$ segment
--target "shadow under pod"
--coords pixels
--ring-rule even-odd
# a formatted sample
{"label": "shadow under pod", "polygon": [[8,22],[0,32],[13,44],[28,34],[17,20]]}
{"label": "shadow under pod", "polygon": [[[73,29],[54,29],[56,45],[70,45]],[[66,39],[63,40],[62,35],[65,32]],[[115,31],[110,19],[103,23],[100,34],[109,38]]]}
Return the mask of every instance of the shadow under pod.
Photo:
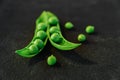
{"label": "shadow under pod", "polygon": [[[67,51],[62,51],[58,50],[61,54],[63,56],[68,59],[72,62],[78,64],[91,65],[98,64],[96,62],[92,61],[81,56],[73,50]],[[45,47],[42,51],[41,53],[40,51],[40,53],[29,60],[29,64],[27,65],[31,66],[34,65],[39,62],[45,60],[50,54],[50,50],[51,50],[53,46],[51,45],[49,41],[48,42]],[[57,64],[53,66],[57,67],[60,67],[61,65],[61,64],[57,62]],[[90,42],[87,41],[83,44],[87,44]]]}
{"label": "shadow under pod", "polygon": [[88,34],[88,36],[92,35],[96,35],[96,37],[99,33],[95,31],[95,32]]}
{"label": "shadow under pod", "polygon": [[[64,51],[62,55],[66,58],[70,60],[72,62],[78,64],[91,65],[97,64],[97,62],[92,61],[81,56],[77,53],[72,50],[70,51]],[[62,51],[61,52],[62,54]]]}
{"label": "shadow under pod", "polygon": [[53,68],[60,68],[61,66],[62,65],[58,62],[57,61],[55,65],[48,66],[46,67]]}

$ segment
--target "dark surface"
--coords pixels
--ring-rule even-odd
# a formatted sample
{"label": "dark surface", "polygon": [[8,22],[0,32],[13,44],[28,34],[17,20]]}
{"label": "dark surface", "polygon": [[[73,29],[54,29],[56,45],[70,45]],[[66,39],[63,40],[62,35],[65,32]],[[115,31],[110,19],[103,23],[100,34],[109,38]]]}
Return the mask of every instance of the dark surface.
{"label": "dark surface", "polygon": [[[120,80],[120,0],[0,0],[0,80]],[[52,47],[50,43],[48,43],[44,50],[38,55],[36,57],[29,59],[23,58],[20,56],[14,53],[15,50],[23,47],[27,45],[31,40],[32,39],[35,27],[35,22],[36,18],[40,15],[43,10],[48,10],[56,14],[59,18],[61,22],[61,29],[64,37],[68,40],[74,42],[78,42],[77,39],[77,35],[80,33],[85,33],[87,36],[88,41],[86,42],[81,46],[71,51],[60,51]],[[58,63],[53,67],[49,67],[46,62],[47,57],[52,53],[58,58]],[[95,34],[91,35],[87,35],[84,30],[85,26],[91,24],[95,26],[96,30]],[[66,21],[72,21],[75,25],[74,29],[70,30],[65,29],[63,26]]]}

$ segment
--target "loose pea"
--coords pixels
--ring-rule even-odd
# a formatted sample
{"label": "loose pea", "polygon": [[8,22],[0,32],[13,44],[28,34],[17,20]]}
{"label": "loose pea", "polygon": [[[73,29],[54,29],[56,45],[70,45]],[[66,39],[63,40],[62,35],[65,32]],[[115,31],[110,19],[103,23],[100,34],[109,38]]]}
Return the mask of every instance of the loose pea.
{"label": "loose pea", "polygon": [[58,27],[54,26],[52,27],[51,27],[49,31],[50,33],[51,34],[59,31]]}
{"label": "loose pea", "polygon": [[51,66],[55,64],[57,61],[56,57],[52,55],[50,56],[49,56],[47,60],[47,64]]}
{"label": "loose pea", "polygon": [[70,22],[66,22],[65,24],[65,28],[68,29],[70,29],[74,27],[74,25]]}
{"label": "loose pea", "polygon": [[53,33],[51,36],[51,40],[56,43],[60,43],[62,40],[61,36],[57,33]]}
{"label": "loose pea", "polygon": [[86,36],[83,34],[79,34],[78,37],[78,41],[83,42],[86,40]]}
{"label": "loose pea", "polygon": [[55,25],[59,22],[57,18],[55,17],[50,17],[48,21],[50,23],[48,24]]}
{"label": "loose pea", "polygon": [[48,26],[44,23],[39,23],[37,26],[38,31],[39,30],[43,30],[46,31],[47,27]]}
{"label": "loose pea", "polygon": [[37,33],[37,37],[38,37],[42,40],[44,40],[47,36],[46,32],[45,32],[41,30],[42,31],[38,31]]}
{"label": "loose pea", "polygon": [[31,45],[29,48],[29,49],[31,53],[37,53],[38,51],[38,47],[34,45]]}
{"label": "loose pea", "polygon": [[34,44],[40,48],[43,48],[44,46],[44,44],[42,40],[38,39],[37,38],[34,42]]}
{"label": "loose pea", "polygon": [[85,30],[86,32],[86,33],[90,34],[94,32],[94,26],[88,25],[90,26],[87,26]]}

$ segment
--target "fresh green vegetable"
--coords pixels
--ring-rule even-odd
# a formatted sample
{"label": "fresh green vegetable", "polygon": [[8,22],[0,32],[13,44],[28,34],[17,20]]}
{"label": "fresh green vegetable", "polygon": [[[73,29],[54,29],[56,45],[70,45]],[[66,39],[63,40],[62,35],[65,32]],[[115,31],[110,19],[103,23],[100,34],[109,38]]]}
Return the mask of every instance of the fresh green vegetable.
{"label": "fresh green vegetable", "polygon": [[74,27],[74,25],[70,22],[66,22],[65,24],[65,28],[68,29],[70,29]]}
{"label": "fresh green vegetable", "polygon": [[51,17],[51,19],[50,17],[48,21],[50,25],[55,25],[59,22],[57,18],[55,17]]}
{"label": "fresh green vegetable", "polygon": [[[51,20],[52,18],[55,18],[56,19],[56,21],[59,21],[58,18],[53,14],[51,12],[47,12],[48,15],[48,18],[50,18],[48,19],[50,21],[48,23],[49,26],[48,26],[48,37],[49,37],[50,42],[53,46],[56,47],[57,49],[60,49],[60,50],[71,50],[81,45],[81,43],[73,43],[66,40],[62,35],[61,33],[61,30],[60,30],[59,22],[56,23],[54,23],[54,26],[56,26],[57,27],[57,32],[55,32],[55,33],[58,33],[59,36],[53,35],[54,34],[54,31],[52,31],[52,34],[50,33],[50,30],[53,26],[51,26],[50,22],[55,22]],[[59,42],[60,41],[60,43],[56,43],[58,41]],[[62,38],[62,41],[61,38]],[[50,19],[50,20],[49,19]],[[55,38],[55,39],[54,39]],[[57,40],[56,39],[57,39]],[[56,41],[55,40],[56,40]]]}
{"label": "fresh green vegetable", "polygon": [[56,43],[58,43],[62,42],[62,37],[57,33],[53,33],[50,38],[51,38],[52,41]]}
{"label": "fresh green vegetable", "polygon": [[38,30],[36,37],[37,37],[42,40],[44,40],[47,36],[46,32],[41,30],[39,32]]}
{"label": "fresh green vegetable", "polygon": [[59,31],[58,27],[54,26],[52,26],[49,31],[51,35],[52,34],[58,32],[59,32]]}
{"label": "fresh green vegetable", "polygon": [[41,52],[45,45],[46,45],[47,41],[48,38],[46,33],[47,33],[46,29],[47,31],[47,24],[46,26],[47,20],[47,13],[45,10],[36,21],[36,27],[34,36],[32,40],[25,48],[18,50],[15,51],[16,53],[24,57],[29,57],[29,58],[34,56],[38,54],[40,52]]}
{"label": "fresh green vegetable", "polygon": [[42,48],[44,47],[44,42],[40,39],[36,39],[34,42],[34,43],[37,47]]}
{"label": "fresh green vegetable", "polygon": [[41,22],[41,24],[40,22],[37,26],[37,30],[41,30],[46,31],[47,27],[47,25],[46,24]]}
{"label": "fresh green vegetable", "polygon": [[37,53],[38,51],[38,47],[35,45],[31,45],[29,48],[30,52],[33,53]]}
{"label": "fresh green vegetable", "polygon": [[51,66],[55,64],[57,61],[56,57],[52,55],[50,56],[49,56],[47,60],[47,64]]}
{"label": "fresh green vegetable", "polygon": [[73,43],[68,41],[62,36],[59,24],[59,20],[58,19],[55,15],[50,12],[46,11],[44,11],[36,21],[36,27],[33,39],[32,40],[25,48],[18,50],[17,50],[14,52],[24,57],[32,57],[36,55],[40,52],[41,52],[45,45],[46,45],[48,39],[48,37],[52,45],[58,49],[63,50],[71,50],[81,45],[81,43]]}
{"label": "fresh green vegetable", "polygon": [[86,36],[83,34],[79,34],[78,37],[78,41],[83,42],[86,40]]}
{"label": "fresh green vegetable", "polygon": [[94,26],[88,25],[90,26],[87,26],[85,30],[87,34],[88,33],[89,34],[94,33]]}

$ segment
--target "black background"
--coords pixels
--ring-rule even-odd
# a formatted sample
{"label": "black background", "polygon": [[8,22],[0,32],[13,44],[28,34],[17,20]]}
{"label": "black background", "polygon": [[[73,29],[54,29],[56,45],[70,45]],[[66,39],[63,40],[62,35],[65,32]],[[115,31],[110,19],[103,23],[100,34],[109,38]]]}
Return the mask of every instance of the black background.
{"label": "black background", "polygon": [[[120,80],[120,0],[0,0],[0,80]],[[36,18],[40,15],[43,10],[48,10],[54,13],[59,17],[61,25],[61,29],[64,37],[68,40],[72,42],[78,42],[77,39],[77,35],[80,33],[84,33],[87,37],[87,41],[81,46],[71,51],[62,51],[55,49],[48,41],[47,45],[43,51],[38,55],[30,59],[23,58],[13,52],[17,49],[18,49],[22,48],[28,44],[31,40],[34,34],[35,26],[35,22]],[[51,67],[47,65],[46,61],[47,57],[51,54],[54,54],[57,58],[58,62],[55,66]],[[89,25],[90,24],[95,26],[95,30],[96,32],[92,35],[87,35],[84,30],[87,25]],[[74,29],[70,30],[65,29],[63,25],[67,21],[71,21],[75,25]]]}

